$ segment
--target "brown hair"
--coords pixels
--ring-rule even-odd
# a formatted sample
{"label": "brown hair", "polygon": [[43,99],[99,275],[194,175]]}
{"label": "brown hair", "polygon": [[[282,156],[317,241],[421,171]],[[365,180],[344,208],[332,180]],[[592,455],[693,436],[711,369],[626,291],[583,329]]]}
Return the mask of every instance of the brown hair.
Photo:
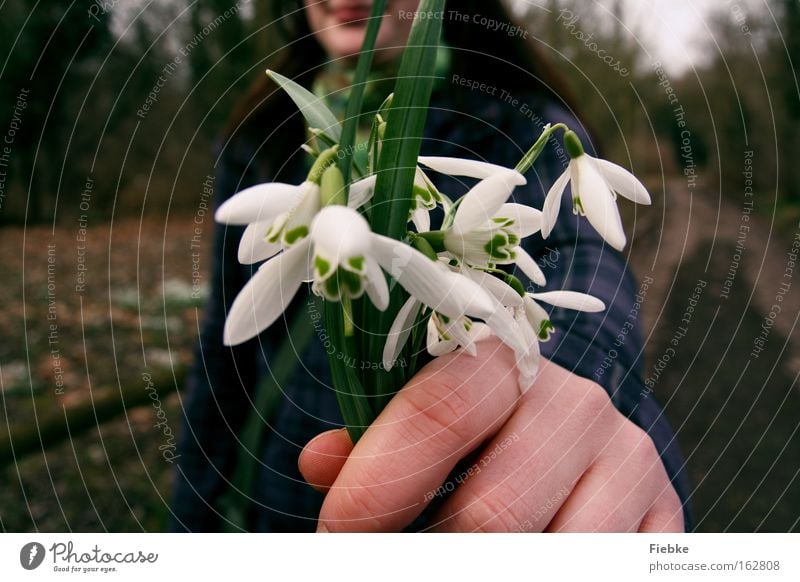
{"label": "brown hair", "polygon": [[[542,57],[531,35],[521,27],[517,29],[518,34],[509,34],[512,30],[494,31],[486,22],[506,23],[514,27],[514,20],[500,0],[461,0],[448,4],[445,14],[443,30],[444,41],[452,48],[452,73],[468,78],[495,84],[509,90],[521,90],[537,92],[560,101],[578,117],[569,89],[563,79]],[[269,21],[264,34],[268,35],[271,52],[269,67],[307,87],[312,84],[316,75],[326,60],[326,55],[309,28],[305,15],[303,0],[261,0],[266,3],[263,16]],[[258,132],[263,140],[265,129],[278,120],[289,120],[280,131],[297,132],[300,121],[292,104],[268,77],[262,74],[239,101],[228,121],[225,134]],[[453,17],[457,12],[462,18]]]}

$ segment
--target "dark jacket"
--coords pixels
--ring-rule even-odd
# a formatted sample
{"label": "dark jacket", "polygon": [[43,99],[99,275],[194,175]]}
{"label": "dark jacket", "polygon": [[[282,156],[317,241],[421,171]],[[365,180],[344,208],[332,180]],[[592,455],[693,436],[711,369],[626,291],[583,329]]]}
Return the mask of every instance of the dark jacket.
{"label": "dark jacket", "polygon": [[[640,285],[631,276],[622,257],[602,241],[585,219],[574,216],[567,196],[558,223],[547,242],[537,235],[527,240],[526,249],[536,257],[548,278],[548,291],[562,288],[589,293],[603,300],[609,308],[601,314],[581,314],[556,308],[550,315],[557,330],[550,342],[542,346],[543,354],[560,365],[604,386],[616,407],[652,437],[681,500],[688,500],[688,486],[675,437],[657,402],[642,383],[643,344],[639,328],[636,298]],[[226,493],[239,450],[237,436],[251,409],[253,387],[269,369],[270,358],[285,335],[286,322],[280,320],[256,339],[231,349],[221,344],[226,311],[254,269],[240,265],[235,255],[243,229],[219,226],[216,233],[210,298],[185,401],[185,414],[174,500],[172,526],[174,530],[213,531],[223,528],[219,507],[220,496]],[[283,386],[284,398],[269,419],[255,483],[249,529],[260,531],[314,531],[323,496],[306,485],[297,468],[297,458],[304,445],[319,432],[342,426],[321,342],[315,333],[290,381]],[[538,136],[544,122],[565,122],[582,133],[575,119],[560,105],[534,95],[514,95],[520,101],[514,105],[476,93],[465,92],[456,97],[435,95],[428,120],[422,154],[477,158],[512,167]],[[287,143],[284,151],[290,162],[282,166],[259,155],[259,143],[237,137],[227,141],[220,150],[216,184],[217,205],[250,184],[271,181],[301,183],[307,170],[301,155],[293,155],[301,143],[299,134],[297,143]],[[546,192],[568,162],[564,154],[549,146],[528,176],[528,185],[515,190],[515,200],[541,209]],[[463,193],[471,184],[448,178],[436,183],[447,194]],[[302,290],[294,304],[308,301]]]}

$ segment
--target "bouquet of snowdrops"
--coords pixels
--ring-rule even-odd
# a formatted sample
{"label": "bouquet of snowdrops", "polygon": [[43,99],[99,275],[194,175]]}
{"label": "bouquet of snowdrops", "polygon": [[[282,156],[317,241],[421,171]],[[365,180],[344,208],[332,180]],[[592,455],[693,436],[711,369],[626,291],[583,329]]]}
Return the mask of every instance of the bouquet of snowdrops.
{"label": "bouquet of snowdrops", "polygon": [[[314,94],[275,72],[267,72],[298,105],[314,138],[303,148],[315,159],[306,180],[302,184],[263,183],[238,193],[219,208],[216,217],[221,223],[247,226],[239,247],[239,260],[249,265],[265,261],[236,299],[225,323],[225,343],[232,346],[254,337],[278,320],[304,282],[324,301],[325,327],[334,349],[328,358],[343,417],[355,442],[397,390],[415,374],[421,349],[437,357],[459,348],[474,356],[481,339],[493,334],[515,351],[521,391],[529,389],[538,370],[539,342],[548,341],[553,327],[541,303],[583,311],[599,311],[606,308],[598,298],[567,290],[538,293],[528,290],[513,273],[514,266],[538,287],[547,283],[538,265],[521,246],[522,239],[538,233],[547,238],[555,224],[565,189],[570,184],[574,211],[586,217],[610,245],[621,250],[626,241],[616,204],[617,193],[639,204],[649,204],[650,198],[643,185],[623,167],[587,155],[577,135],[563,124],[547,126],[514,169],[474,160],[420,156],[421,138],[432,88],[433,68],[442,23],[435,19],[419,19],[414,23],[394,91],[375,115],[367,144],[367,168],[354,164],[356,124],[360,117],[364,83],[370,68],[374,45],[386,2],[375,1],[343,125]],[[571,161],[566,172],[553,185],[541,210],[508,201],[516,187],[526,183],[525,175],[554,135],[561,135]],[[428,175],[433,172],[479,180],[475,186],[457,201],[437,189]],[[444,10],[444,0],[421,0],[419,13]],[[440,207],[445,218],[437,229],[432,229],[431,212]],[[351,362],[371,362],[377,365],[355,366]]]}

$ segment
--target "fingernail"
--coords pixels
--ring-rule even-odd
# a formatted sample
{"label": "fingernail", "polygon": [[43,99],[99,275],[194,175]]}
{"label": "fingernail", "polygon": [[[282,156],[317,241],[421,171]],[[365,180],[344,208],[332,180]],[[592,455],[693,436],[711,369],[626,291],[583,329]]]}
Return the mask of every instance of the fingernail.
{"label": "fingernail", "polygon": [[316,533],[329,533],[329,531],[325,524],[321,522],[318,522]]}

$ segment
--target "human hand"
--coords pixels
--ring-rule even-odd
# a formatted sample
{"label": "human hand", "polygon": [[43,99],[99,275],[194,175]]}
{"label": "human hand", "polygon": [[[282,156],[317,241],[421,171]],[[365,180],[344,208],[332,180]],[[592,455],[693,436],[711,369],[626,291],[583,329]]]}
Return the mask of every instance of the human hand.
{"label": "human hand", "polygon": [[[323,433],[308,443],[299,458],[299,468],[308,482],[327,493],[319,518],[319,531],[399,531],[412,522],[442,490],[455,490],[432,517],[433,531],[683,532],[682,506],[650,437],[618,412],[602,387],[543,359],[537,380],[529,391],[520,397],[513,352],[496,340],[482,341],[476,359],[460,352],[441,357],[427,366],[392,400],[354,448],[345,429]],[[476,462],[456,478],[460,484],[445,482],[458,461],[477,451]]]}

